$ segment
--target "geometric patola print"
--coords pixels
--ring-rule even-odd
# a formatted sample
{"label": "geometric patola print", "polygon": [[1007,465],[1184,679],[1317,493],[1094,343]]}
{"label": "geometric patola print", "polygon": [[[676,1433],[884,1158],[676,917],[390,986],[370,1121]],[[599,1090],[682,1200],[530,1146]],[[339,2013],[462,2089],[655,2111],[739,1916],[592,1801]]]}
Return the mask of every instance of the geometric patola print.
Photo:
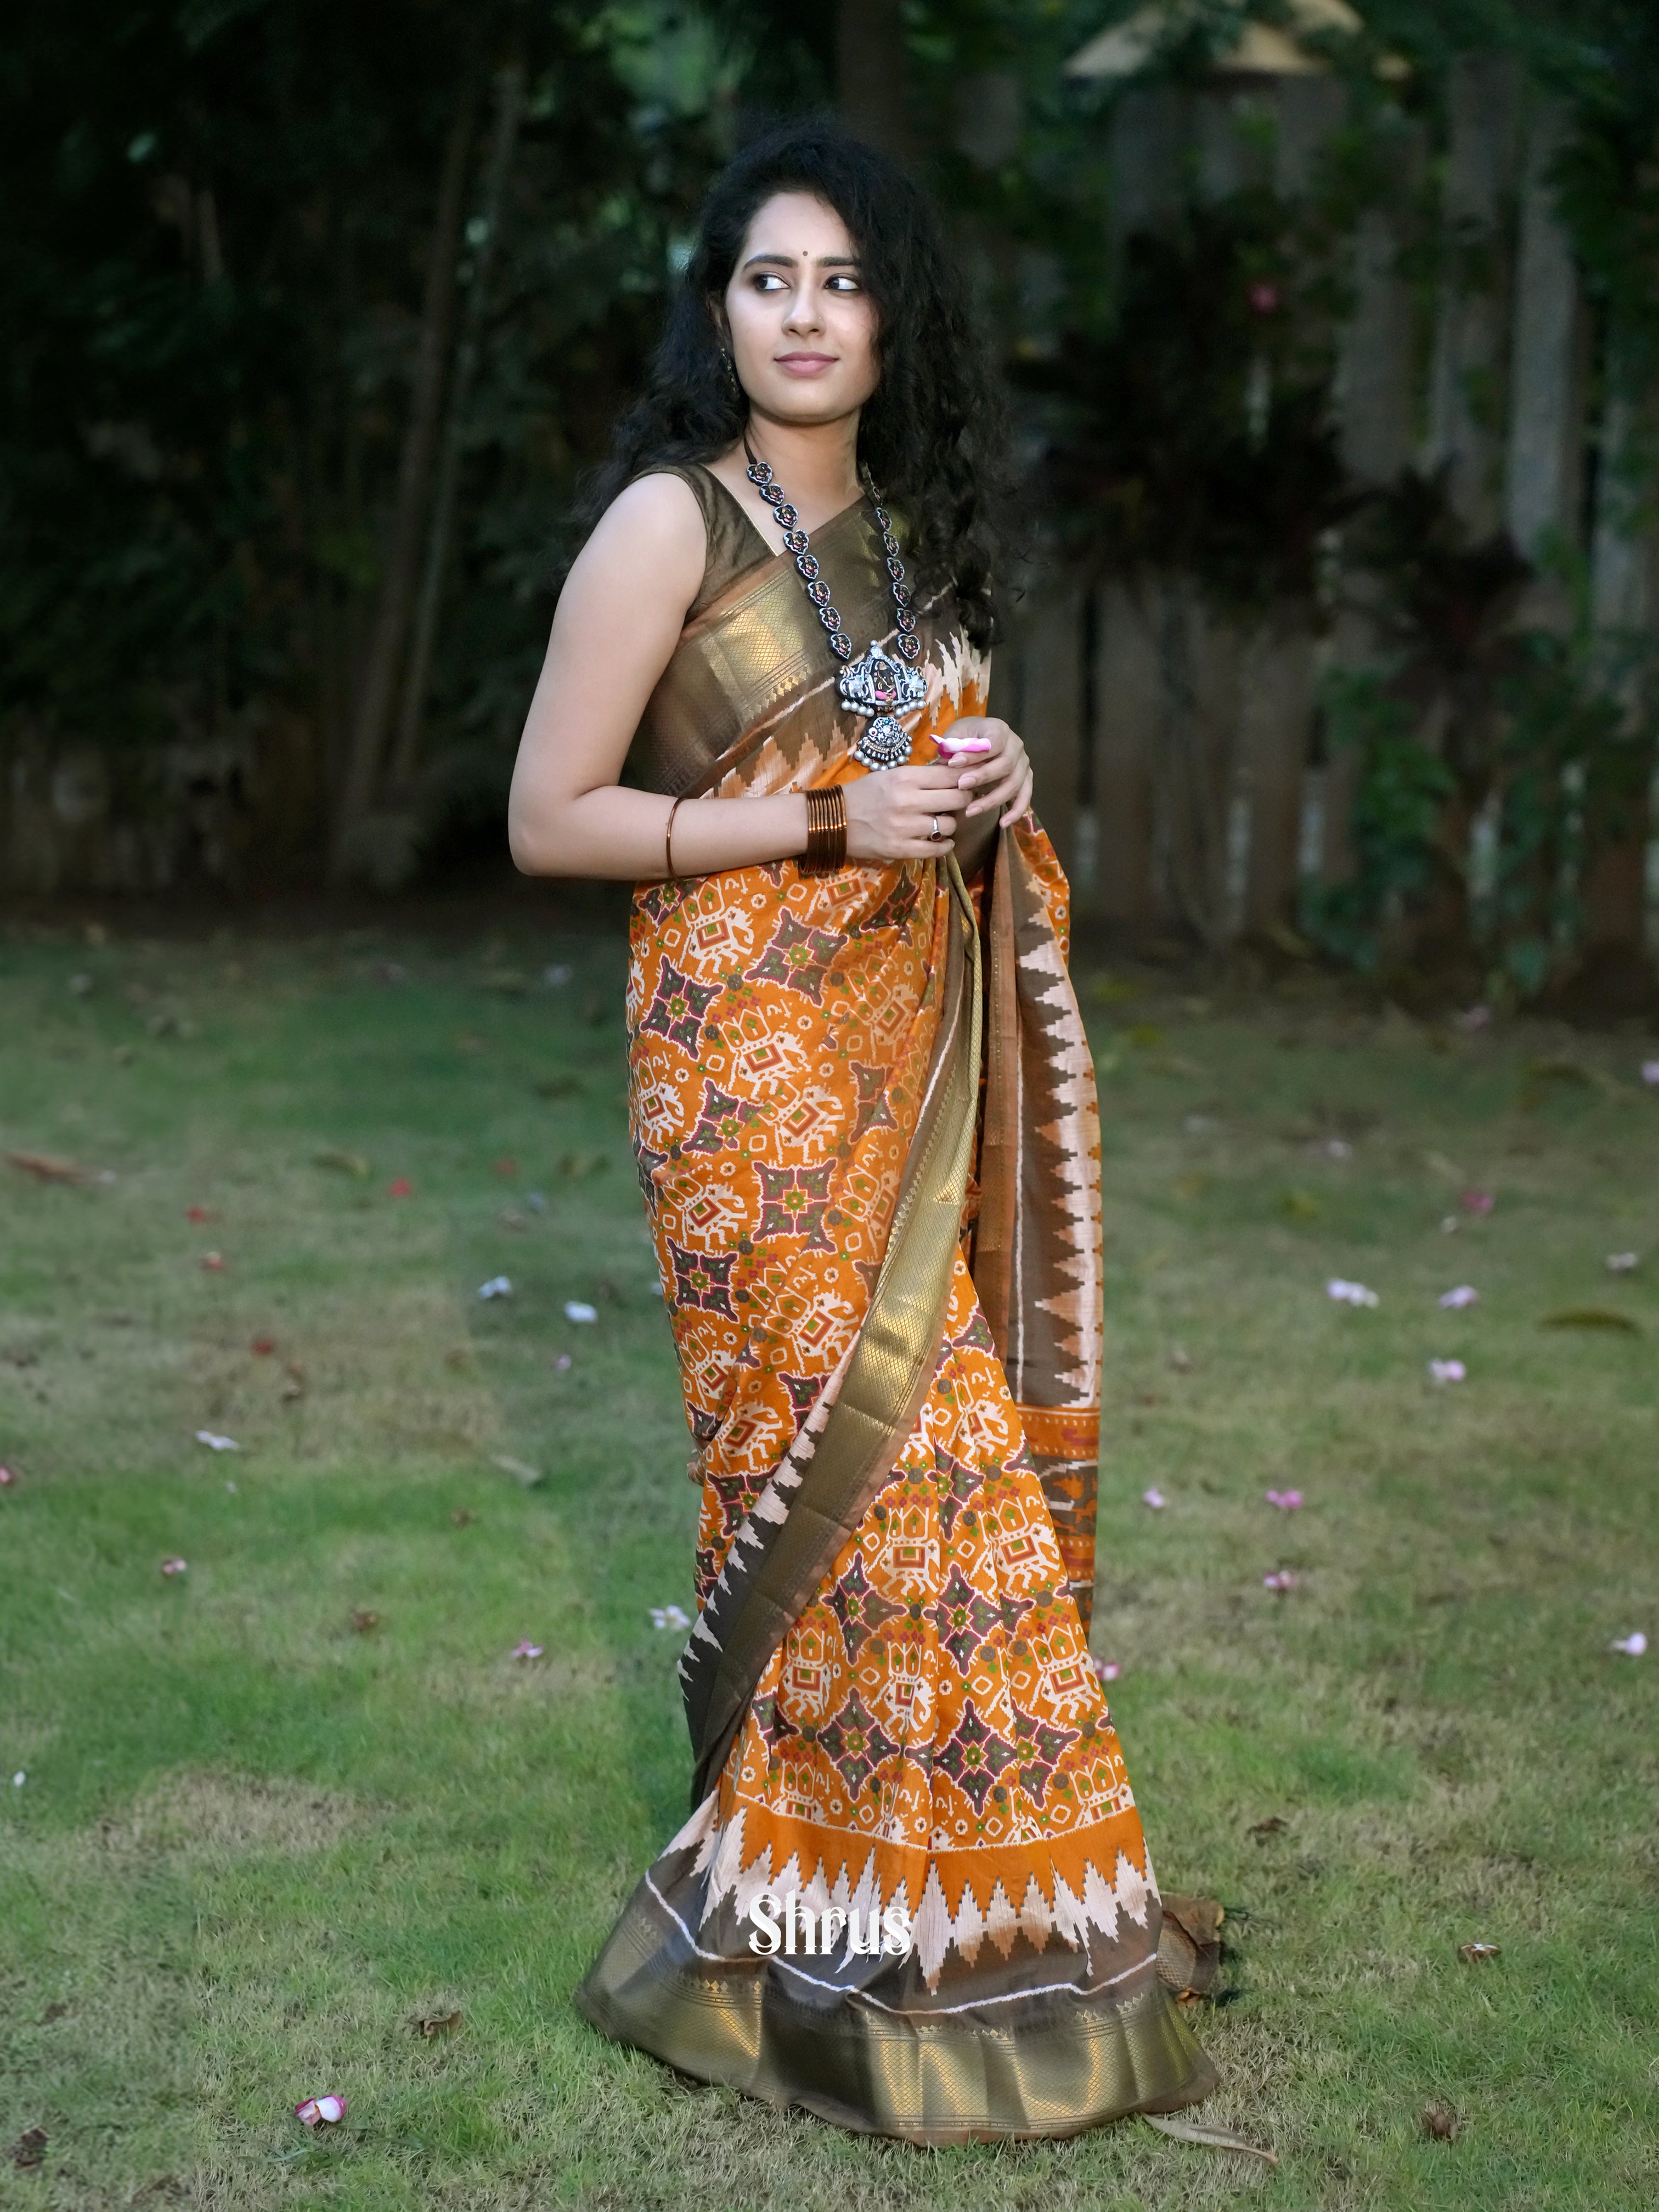
{"label": "geometric patola print", "polygon": [[750,981],[775,981],[819,1004],[828,972],[842,946],[838,938],[801,926],[786,909],[780,917],[777,930],[757,965],[749,971]]}
{"label": "geometric patola print", "polygon": [[654,1032],[679,1045],[689,1058],[696,1057],[703,1017],[719,993],[720,986],[701,986],[691,981],[664,958],[650,1006],[637,1025],[640,1031]]}
{"label": "geometric patola print", "polygon": [[728,1283],[736,1255],[723,1257],[689,1251],[670,1238],[668,1242],[674,1279],[674,1297],[677,1307],[714,1311],[736,1318],[730,1299]]}
{"label": "geometric patola print", "polygon": [[757,1243],[781,1237],[803,1237],[802,1250],[832,1251],[836,1248],[823,1230],[824,1217],[833,1197],[832,1182],[838,1171],[838,1163],[832,1158],[817,1169],[760,1167],[763,1210],[753,1233]]}

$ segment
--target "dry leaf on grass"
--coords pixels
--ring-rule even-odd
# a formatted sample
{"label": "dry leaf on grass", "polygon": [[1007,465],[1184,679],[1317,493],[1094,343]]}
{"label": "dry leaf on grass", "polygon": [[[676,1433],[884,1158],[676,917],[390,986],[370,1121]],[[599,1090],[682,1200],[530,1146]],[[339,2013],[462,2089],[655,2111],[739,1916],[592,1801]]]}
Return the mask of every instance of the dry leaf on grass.
{"label": "dry leaf on grass", "polygon": [[1170,2138],[1211,2148],[1226,2149],[1254,2157],[1276,2167],[1279,2162],[1274,2154],[1224,2129],[1210,2126],[1175,2116],[1143,2113],[1139,2116],[1146,2124]]}
{"label": "dry leaf on grass", "polygon": [[526,1488],[538,1486],[544,1479],[543,1471],[512,1456],[505,1455],[493,1455],[490,1463],[507,1474]]}
{"label": "dry leaf on grass", "polygon": [[9,2154],[15,2166],[25,2170],[39,2167],[42,2163],[49,2138],[46,2131],[39,2127],[32,2127],[24,2130],[17,2140],[9,2148]]}
{"label": "dry leaf on grass", "polygon": [[349,1174],[360,1179],[366,1178],[372,1173],[371,1163],[362,1154],[338,1146],[328,1146],[319,1150],[313,1158],[315,1165]]}
{"label": "dry leaf on grass", "polygon": [[1458,2115],[1448,2106],[1438,2102],[1430,2104],[1424,2108],[1421,2118],[1424,2133],[1432,2141],[1455,2142],[1461,2131],[1462,2124]]}
{"label": "dry leaf on grass", "polygon": [[1283,1816],[1273,1814],[1249,1827],[1246,1832],[1249,1836],[1261,1841],[1287,1831],[1290,1824]]}
{"label": "dry leaf on grass", "polygon": [[1461,1962],[1469,1965],[1484,1963],[1499,1955],[1501,1947],[1484,1942],[1474,1941],[1459,1945],[1456,1955]]}
{"label": "dry leaf on grass", "polygon": [[355,1633],[362,1634],[371,1633],[380,1626],[380,1617],[377,1611],[367,1608],[355,1609],[351,1616],[351,1626]]}
{"label": "dry leaf on grass", "polygon": [[472,1512],[465,1509],[458,1509],[451,1513],[450,1517],[452,1524],[458,1528],[464,1528],[472,1524],[476,1517]]}
{"label": "dry leaf on grass", "polygon": [[1179,1995],[1196,1997],[1208,1993],[1216,1980],[1220,1961],[1220,1930],[1225,1917],[1225,1908],[1216,1899],[1170,1893],[1162,1898],[1163,1920],[1158,1953],[1158,1979]]}
{"label": "dry leaf on grass", "polygon": [[1630,1334],[1640,1334],[1640,1324],[1632,1316],[1614,1310],[1593,1307],[1568,1308],[1544,1317],[1540,1325],[1544,1328],[1603,1330]]}
{"label": "dry leaf on grass", "polygon": [[76,1161],[53,1156],[27,1152],[11,1151],[5,1155],[8,1164],[42,1182],[76,1184],[93,1180],[91,1172]]}
{"label": "dry leaf on grass", "polygon": [[412,2023],[413,2031],[424,2039],[430,2039],[455,2033],[463,2025],[462,2009],[457,2008],[446,2014],[418,2016]]}

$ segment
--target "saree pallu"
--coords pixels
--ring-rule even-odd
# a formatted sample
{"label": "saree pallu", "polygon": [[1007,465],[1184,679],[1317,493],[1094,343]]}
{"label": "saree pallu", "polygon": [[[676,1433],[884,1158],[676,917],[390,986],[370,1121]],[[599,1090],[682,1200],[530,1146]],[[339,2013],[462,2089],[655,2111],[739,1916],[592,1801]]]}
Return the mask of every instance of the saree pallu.
{"label": "saree pallu", "polygon": [[[630,1126],[676,1340],[701,1499],[695,1626],[680,1668],[696,1762],[691,1818],[644,1875],[577,1996],[595,2026],[693,2075],[916,2143],[1070,2133],[1133,2110],[1169,2111],[1208,2094],[1214,2074],[1158,1976],[1159,1899],[1122,1756],[1088,1646],[1098,1425],[1101,1273],[1098,1132],[1091,1063],[1066,967],[1066,886],[1048,838],[1030,822],[1000,832],[982,884],[970,893],[953,860],[851,866],[811,879],[789,861],[640,888],[631,930]],[[839,708],[833,664],[791,562],[762,557],[690,623],[647,714],[635,774],[655,789],[738,796],[854,779],[857,719]],[[914,1936],[908,1955],[757,1952],[749,1908],[767,1892],[816,1914],[903,1909]],[[956,717],[984,711],[988,670],[944,602],[922,618],[928,703],[908,720],[917,761]],[[813,535],[854,644],[891,635],[886,574],[863,506]]]}

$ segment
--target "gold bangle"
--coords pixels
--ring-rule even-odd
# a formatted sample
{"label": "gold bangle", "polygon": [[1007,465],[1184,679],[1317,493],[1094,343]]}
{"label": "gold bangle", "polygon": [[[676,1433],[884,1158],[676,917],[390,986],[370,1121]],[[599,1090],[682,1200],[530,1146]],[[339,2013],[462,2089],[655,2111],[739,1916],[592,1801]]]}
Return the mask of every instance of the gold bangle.
{"label": "gold bangle", "polygon": [[666,879],[677,880],[673,865],[672,848],[672,836],[675,817],[685,795],[682,794],[673,799],[666,819],[665,833],[665,864]]}
{"label": "gold bangle", "polygon": [[847,818],[844,787],[839,785],[811,789],[805,793],[807,820],[807,841],[805,853],[799,858],[797,865],[800,874],[815,877],[833,873],[845,865],[847,855]]}

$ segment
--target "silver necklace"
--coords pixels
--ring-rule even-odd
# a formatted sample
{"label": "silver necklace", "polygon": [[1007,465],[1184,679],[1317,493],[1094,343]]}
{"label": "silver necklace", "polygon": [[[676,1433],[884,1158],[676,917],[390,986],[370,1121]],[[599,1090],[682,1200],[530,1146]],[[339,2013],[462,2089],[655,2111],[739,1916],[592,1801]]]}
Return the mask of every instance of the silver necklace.
{"label": "silver necklace", "polygon": [[746,474],[771,508],[835,655],[848,665],[839,672],[838,687],[842,705],[870,720],[853,749],[854,757],[872,771],[902,766],[911,757],[911,738],[896,717],[927,703],[927,678],[915,665],[921,649],[899,550],[888,514],[871,490],[872,512],[880,533],[895,609],[896,658],[883,650],[878,640],[855,662],[851,659],[853,642],[844,629],[795,507],[787,500],[769,465],[755,457],[745,436]]}

